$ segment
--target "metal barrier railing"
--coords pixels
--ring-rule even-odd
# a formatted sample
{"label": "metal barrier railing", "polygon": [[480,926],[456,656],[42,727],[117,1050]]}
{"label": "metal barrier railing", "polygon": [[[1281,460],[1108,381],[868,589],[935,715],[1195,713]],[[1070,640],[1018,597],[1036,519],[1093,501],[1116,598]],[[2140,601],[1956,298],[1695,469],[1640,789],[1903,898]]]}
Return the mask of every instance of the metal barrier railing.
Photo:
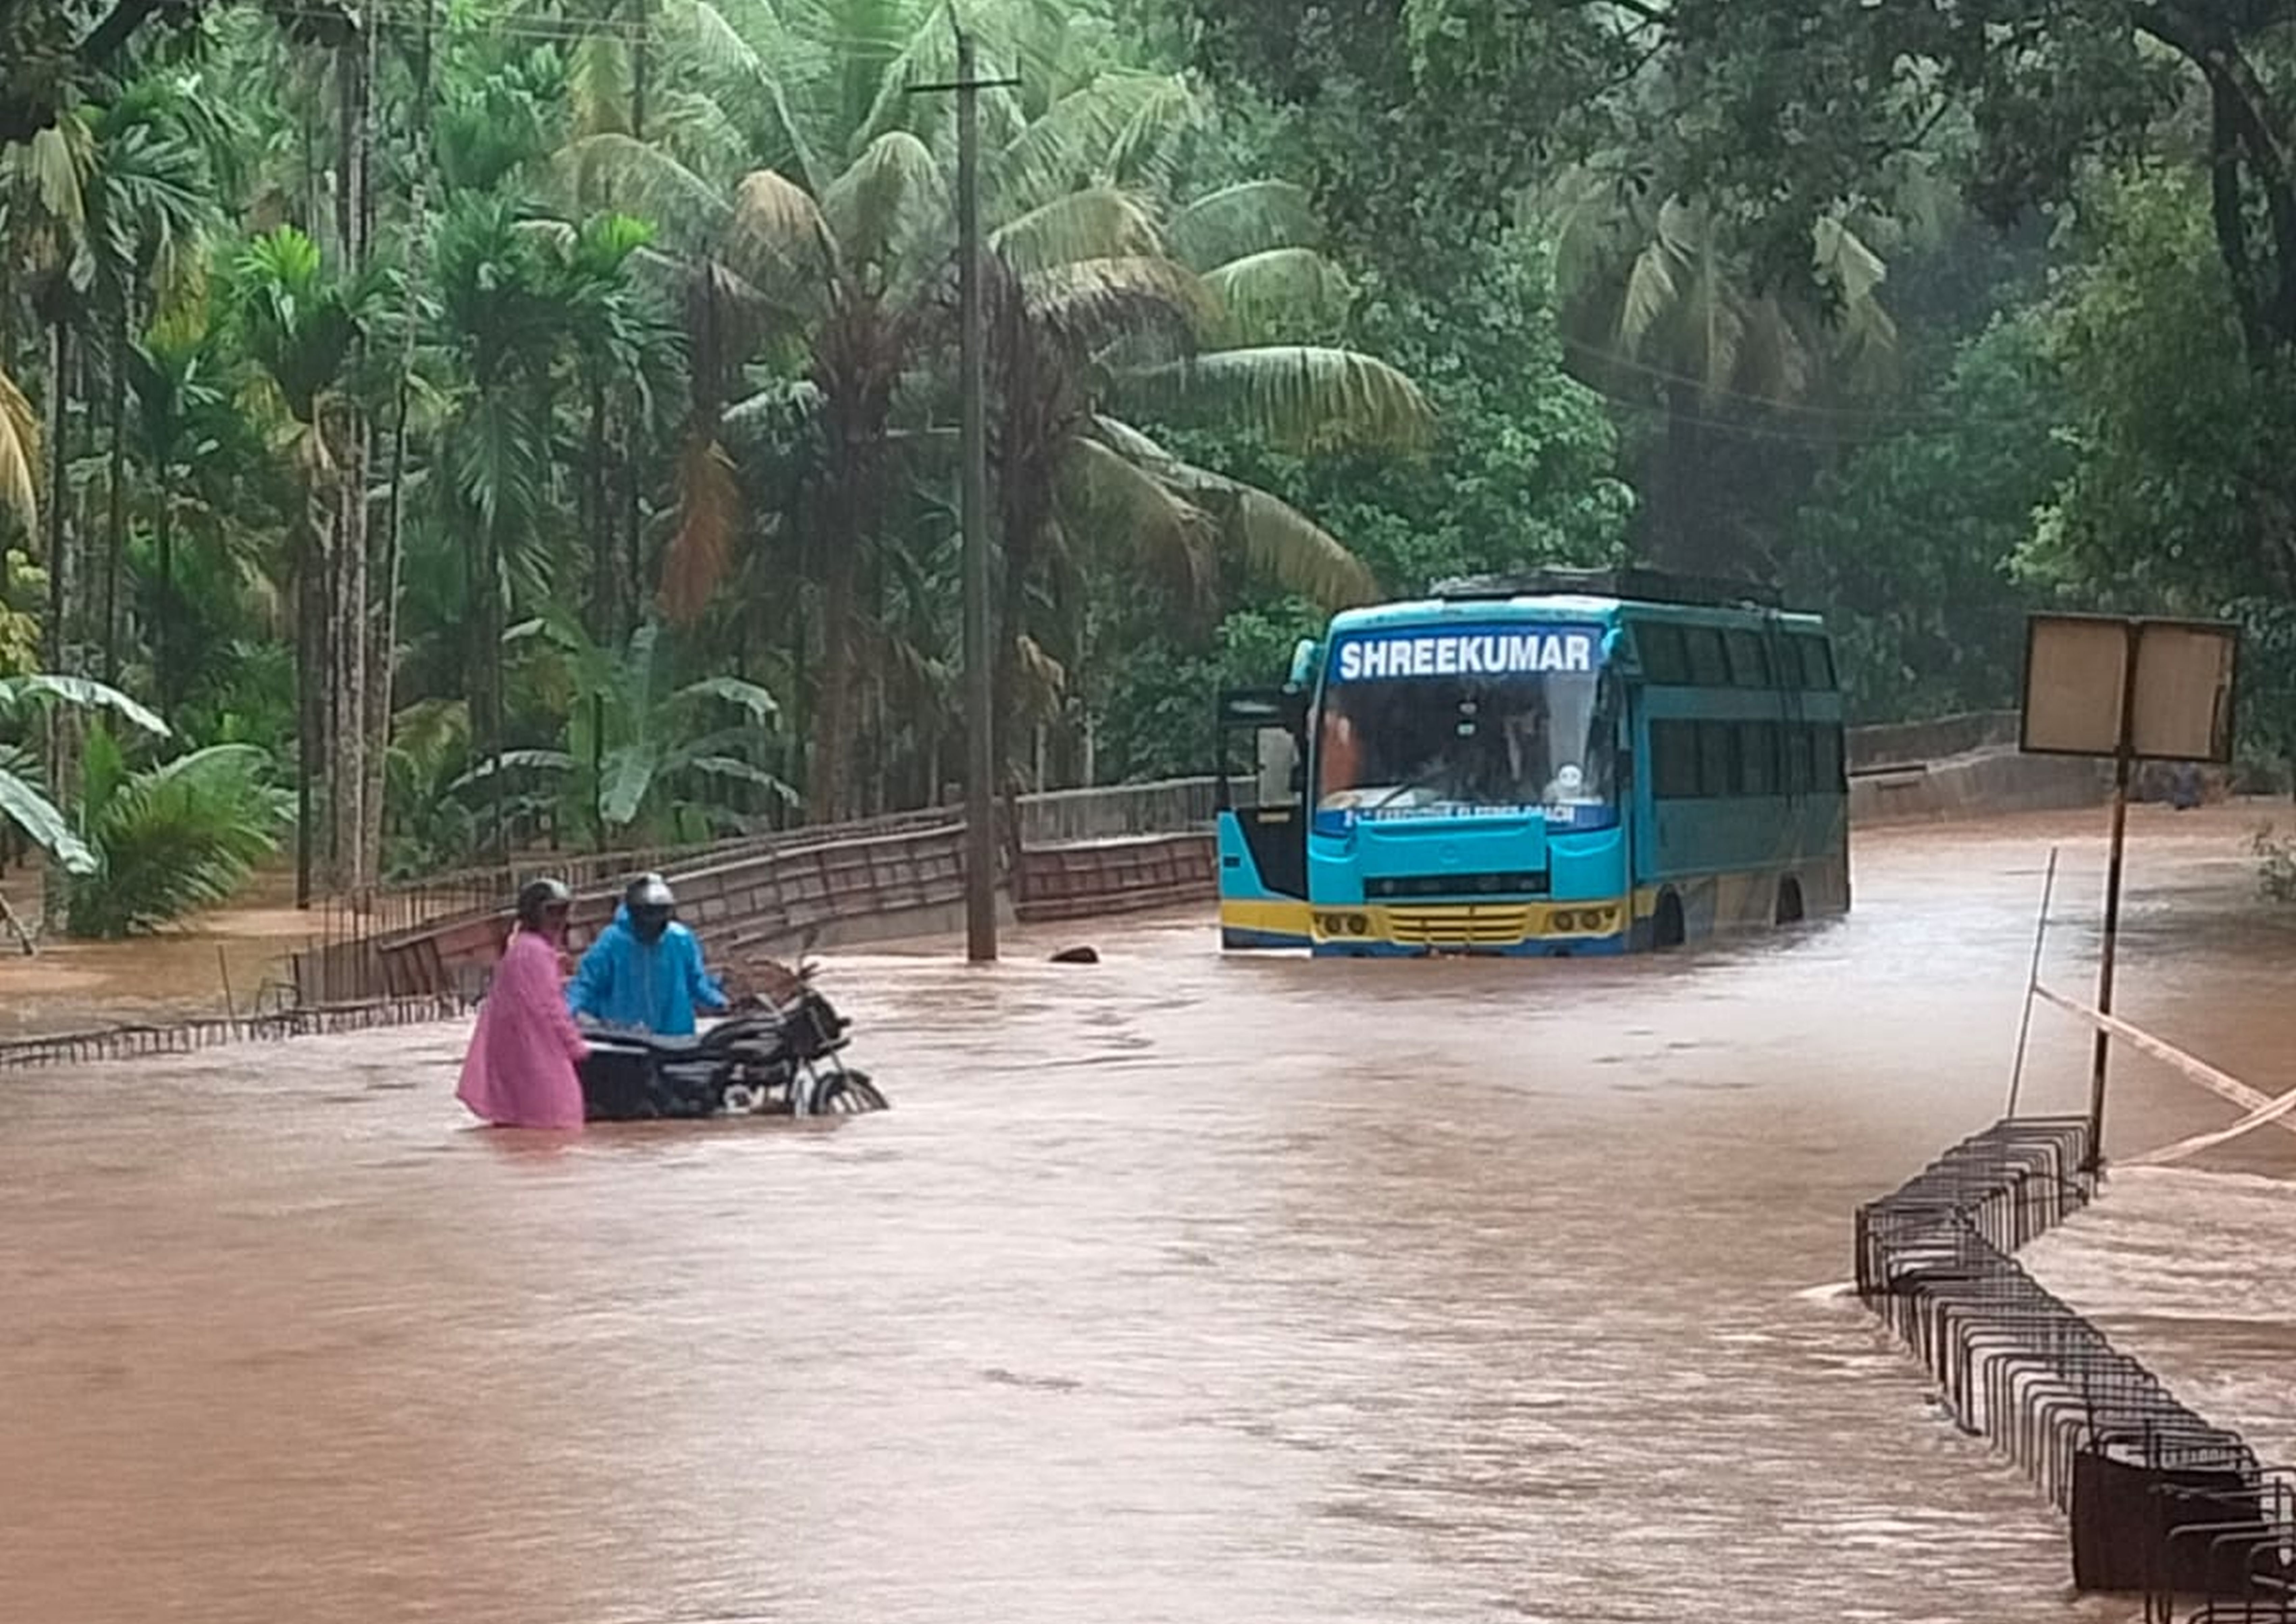
{"label": "metal barrier railing", "polygon": [[201,1017],[160,1024],[123,1024],[101,1029],[0,1041],[0,1071],[188,1053],[229,1044],[265,1041],[451,1020],[467,1012],[471,1000],[453,995],[365,1000],[352,1003],[296,1006],[250,1016]]}
{"label": "metal barrier railing", "polygon": [[2033,1279],[2011,1254],[2087,1204],[2095,1194],[2083,1118],[2009,1118],[1955,1146],[1893,1194],[1856,1213],[1857,1288],[1862,1300],[1932,1373],[1952,1419],[2005,1454],[2070,1521],[2075,1582],[2081,1590],[2144,1594],[2151,1624],[2169,1624],[2182,1601],[2203,1602],[2189,1617],[2216,1624],[2296,1624],[2296,1492],[2287,1473],[2266,1468],[2237,1433],[2210,1423],[2177,1399],[2157,1375]]}

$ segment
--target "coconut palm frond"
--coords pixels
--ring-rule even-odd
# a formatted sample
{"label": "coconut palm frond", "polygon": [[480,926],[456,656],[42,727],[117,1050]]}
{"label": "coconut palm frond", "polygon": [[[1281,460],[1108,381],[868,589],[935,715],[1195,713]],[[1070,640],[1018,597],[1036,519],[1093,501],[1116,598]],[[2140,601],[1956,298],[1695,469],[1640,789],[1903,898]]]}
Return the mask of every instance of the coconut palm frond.
{"label": "coconut palm frond", "polygon": [[680,522],[664,557],[661,589],[664,608],[676,623],[689,624],[698,618],[731,566],[732,539],[740,521],[741,498],[732,460],[716,440],[697,434],[691,437],[679,461]]}
{"label": "coconut palm frond", "polygon": [[1027,633],[1015,635],[1015,707],[1021,720],[1032,726],[1058,719],[1069,677],[1065,665]]}
{"label": "coconut palm frond", "polygon": [[1340,269],[1315,249],[1279,247],[1226,262],[1206,273],[1204,280],[1224,305],[1232,334],[1238,339],[1280,336],[1301,331],[1327,331],[1342,318],[1354,290]]}
{"label": "coconut palm frond", "polygon": [[718,189],[657,147],[619,133],[606,132],[579,138],[558,152],[553,165],[558,186],[571,211],[584,216],[611,208],[654,222],[668,241],[697,253],[723,230],[729,211]]}
{"label": "coconut palm frond", "polygon": [[0,370],[0,507],[14,514],[27,535],[39,533],[38,470],[41,465],[40,434],[37,415],[16,382],[4,370]]}
{"label": "coconut palm frond", "polygon": [[1323,608],[1334,610],[1375,601],[1381,594],[1378,583],[1368,567],[1332,535],[1283,501],[1254,486],[1230,485],[1227,501],[1219,510],[1224,541],[1241,551],[1249,567]]}
{"label": "coconut palm frond", "polygon": [[787,145],[790,159],[808,187],[818,187],[824,180],[821,165],[795,112],[788,89],[765,57],[747,41],[719,8],[705,0],[674,0],[668,14],[694,46],[702,69],[758,94],[769,115],[775,134]]}
{"label": "coconut palm frond", "polygon": [[1166,233],[1174,256],[1201,270],[1269,249],[1315,245],[1320,232],[1308,193],[1296,184],[1277,180],[1254,180],[1225,187],[1190,202],[1171,216]]}
{"label": "coconut palm frond", "polygon": [[1150,575],[1183,603],[1198,607],[1208,600],[1214,580],[1210,551],[1216,530],[1210,517],[1153,472],[1100,439],[1080,437],[1071,442],[1061,470],[1060,501],[1071,532],[1114,540],[1131,551]]}
{"label": "coconut palm frond", "polygon": [[1220,303],[1205,283],[1175,262],[1159,256],[1086,259],[1056,265],[1027,278],[1023,295],[1030,314],[1063,337],[1096,347],[1133,333],[1177,328],[1185,337],[1208,334],[1222,314]]}
{"label": "coconut palm frond", "polygon": [[821,213],[850,265],[884,268],[907,259],[922,243],[944,241],[950,203],[939,166],[926,145],[908,131],[892,131],[874,140],[821,197]]}
{"label": "coconut palm frond", "polygon": [[1228,350],[1120,374],[1115,381],[1119,402],[1136,404],[1149,415],[1180,423],[1213,422],[1250,426],[1278,445],[1308,450],[1349,445],[1410,449],[1424,445],[1431,437],[1434,412],[1414,382],[1384,362],[1346,349],[1293,345]]}
{"label": "coconut palm frond", "polygon": [[810,303],[842,273],[837,244],[820,207],[802,187],[776,171],[763,168],[744,176],[736,188],[732,213],[724,227],[722,250],[725,261],[770,298]]}
{"label": "coconut palm frond", "polygon": [[1154,257],[1162,249],[1154,221],[1143,200],[1113,187],[1093,187],[1071,192],[1023,214],[991,233],[988,247],[1023,275],[1078,260]]}
{"label": "coconut palm frond", "polygon": [[1021,213],[1095,181],[1111,178],[1119,172],[1111,162],[1128,137],[1137,143],[1145,138],[1134,130],[1144,113],[1169,106],[1171,90],[1186,88],[1176,76],[1104,72],[1060,99],[991,155],[985,167],[1006,213]]}

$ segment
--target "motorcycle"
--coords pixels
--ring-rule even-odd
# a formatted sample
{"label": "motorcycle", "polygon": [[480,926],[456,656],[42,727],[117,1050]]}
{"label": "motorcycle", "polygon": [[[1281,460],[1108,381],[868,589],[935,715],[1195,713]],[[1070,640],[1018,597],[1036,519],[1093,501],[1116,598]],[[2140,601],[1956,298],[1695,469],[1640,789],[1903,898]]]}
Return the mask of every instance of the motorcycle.
{"label": "motorcycle", "polygon": [[813,983],[814,965],[806,962],[793,972],[775,963],[767,967],[774,986],[737,1000],[730,1014],[691,1037],[673,1037],[644,1032],[600,1028],[589,1032],[591,1053],[578,1069],[588,1121],[708,1118],[727,1114],[803,1116],[857,1114],[886,1108],[888,1103],[865,1073],[843,1062],[851,1024]]}

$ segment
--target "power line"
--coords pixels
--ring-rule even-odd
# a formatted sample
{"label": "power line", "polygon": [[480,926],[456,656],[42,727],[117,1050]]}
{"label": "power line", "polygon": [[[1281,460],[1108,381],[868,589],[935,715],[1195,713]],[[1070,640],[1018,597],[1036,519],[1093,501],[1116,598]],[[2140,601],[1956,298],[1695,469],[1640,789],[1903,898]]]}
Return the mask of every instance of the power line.
{"label": "power line", "polygon": [[[1727,400],[1772,412],[1783,412],[1841,422],[1947,429],[1973,426],[2022,427],[2026,420],[2004,416],[1982,417],[1965,413],[1912,409],[1848,407],[1773,398],[1711,383],[1706,379],[1634,358],[1613,349],[1559,334],[1564,348],[1655,380],[1693,387],[1704,397]],[[1605,396],[1624,404],[1636,404],[1604,392]]]}

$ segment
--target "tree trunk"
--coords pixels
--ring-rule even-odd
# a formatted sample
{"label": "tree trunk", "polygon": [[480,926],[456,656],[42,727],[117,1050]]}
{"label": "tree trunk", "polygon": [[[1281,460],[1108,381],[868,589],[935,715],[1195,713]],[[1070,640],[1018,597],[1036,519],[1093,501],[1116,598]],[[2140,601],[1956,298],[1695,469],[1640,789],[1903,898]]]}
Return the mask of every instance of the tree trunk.
{"label": "tree trunk", "polygon": [[69,543],[69,404],[72,355],[71,332],[67,322],[58,321],[50,324],[50,373],[49,419],[46,429],[48,457],[46,526],[46,561],[49,594],[46,663],[50,670],[61,673],[72,670],[72,642],[69,617],[73,585]]}
{"label": "tree trunk", "polygon": [[333,698],[330,779],[335,887],[345,896],[360,892],[369,881],[363,864],[366,826],[368,699],[367,671],[372,637],[368,611],[367,445],[365,416],[347,404],[334,413],[338,425],[335,485],[333,597],[330,608]]}
{"label": "tree trunk", "polygon": [[323,685],[321,678],[321,539],[315,519],[316,501],[305,503],[305,515],[298,528],[299,540],[295,565],[295,623],[294,640],[298,721],[297,848],[297,907],[308,909],[315,894],[316,830],[313,788],[324,759]]}
{"label": "tree trunk", "polygon": [[[332,883],[340,894],[356,897],[370,882],[366,867],[370,665],[373,641],[368,616],[371,535],[367,487],[371,450],[369,423],[356,394],[356,378],[345,379],[346,390],[324,415],[323,428],[334,464],[331,593],[331,744],[329,769]],[[371,200],[373,29],[363,25],[337,52],[338,118],[337,221],[343,276],[356,279],[364,269],[373,216]],[[354,374],[364,358],[357,346],[345,365]]]}
{"label": "tree trunk", "polygon": [[847,817],[853,762],[856,657],[851,632],[857,567],[858,538],[849,533],[831,535],[824,570],[823,624],[824,673],[816,719],[815,746],[808,788],[810,817],[816,822],[833,822]]}
{"label": "tree trunk", "polygon": [[[367,676],[365,728],[366,760],[360,851],[361,868],[372,884],[381,877],[389,752],[394,726],[397,641],[405,551],[405,477],[408,461],[411,392],[407,380],[414,370],[418,291],[412,273],[406,285],[406,333],[391,431],[391,465],[386,513],[376,546],[379,553],[372,577],[366,657]],[[415,93],[409,124],[409,143],[414,176],[407,208],[415,239],[408,264],[416,268],[425,263],[435,0],[422,0],[415,68]]]}
{"label": "tree trunk", "polygon": [[152,632],[155,691],[163,718],[171,719],[176,698],[172,657],[172,622],[175,611],[173,571],[175,527],[169,464],[164,461],[154,471],[158,493],[153,521],[157,578]]}
{"label": "tree trunk", "polygon": [[[50,574],[47,667],[55,673],[76,673],[81,662],[74,634],[78,586],[72,557],[68,435],[74,354],[70,324],[58,320],[50,324],[50,395],[49,399],[46,562]],[[68,707],[58,706],[49,711],[47,735],[48,790],[53,801],[70,819],[77,798],[79,757],[78,722]],[[59,862],[47,863],[43,884],[43,928],[51,934],[63,934],[69,928],[69,875]]]}
{"label": "tree trunk", "polygon": [[118,681],[121,624],[119,610],[119,589],[127,522],[126,502],[127,454],[125,428],[127,382],[127,317],[124,297],[121,305],[111,313],[112,323],[107,344],[108,379],[107,428],[109,458],[103,601],[102,666],[106,682]]}

